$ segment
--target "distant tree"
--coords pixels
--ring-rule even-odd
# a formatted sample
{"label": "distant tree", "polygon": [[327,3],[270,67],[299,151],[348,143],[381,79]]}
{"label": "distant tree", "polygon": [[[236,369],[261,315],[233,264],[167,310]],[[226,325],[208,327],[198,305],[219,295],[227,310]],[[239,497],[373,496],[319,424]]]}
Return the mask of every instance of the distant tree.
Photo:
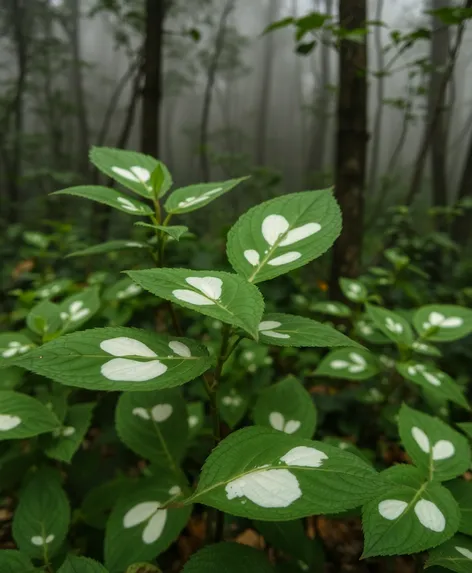
{"label": "distant tree", "polygon": [[343,215],[343,229],[339,238],[334,244],[330,283],[330,293],[333,298],[340,298],[339,278],[343,276],[348,277],[356,277],[359,272],[362,250],[367,143],[367,59],[366,38],[362,36],[351,39],[344,32],[365,29],[367,17],[366,12],[366,0],[339,0],[339,17],[341,32],[339,55],[339,88],[337,114],[337,127],[335,173],[335,194]]}

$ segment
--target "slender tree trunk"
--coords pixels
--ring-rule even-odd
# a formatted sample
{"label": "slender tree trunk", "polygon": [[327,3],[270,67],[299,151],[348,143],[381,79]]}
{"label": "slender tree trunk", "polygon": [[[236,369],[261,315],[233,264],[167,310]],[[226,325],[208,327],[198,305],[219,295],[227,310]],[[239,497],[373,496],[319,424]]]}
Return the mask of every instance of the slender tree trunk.
{"label": "slender tree trunk", "polygon": [[145,4],[146,8],[145,38],[144,47],[144,84],[142,96],[141,139],[141,151],[155,157],[159,157],[160,109],[160,103],[162,95],[163,37],[163,28],[167,4],[167,0],[146,0]]}
{"label": "slender tree trunk", "polygon": [[228,18],[234,7],[235,0],[227,0],[222,12],[217,29],[213,53],[210,60],[207,75],[207,79],[204,94],[203,105],[200,126],[200,137],[199,148],[201,174],[203,181],[209,181],[210,177],[210,165],[208,153],[208,138],[210,114],[214,86],[220,57],[224,47],[226,28]]}
{"label": "slender tree trunk", "polygon": [[[268,33],[264,39],[264,51],[262,69],[261,87],[257,109],[255,141],[255,159],[256,165],[264,165],[266,156],[267,136],[267,130],[270,107],[270,96],[273,72],[275,44],[275,37],[273,33]],[[279,0],[268,0],[266,20],[266,26],[275,21],[279,12]]]}
{"label": "slender tree trunk", "polygon": [[77,154],[77,166],[79,174],[86,175],[88,172],[89,131],[88,122],[88,117],[85,100],[86,101],[83,84],[82,64],[80,38],[80,20],[81,16],[79,6],[79,0],[70,0],[70,11],[69,36],[71,44],[72,60],[71,80],[75,102],[75,106],[77,127],[77,141],[78,145]]}
{"label": "slender tree trunk", "polygon": [[[374,29],[374,50],[376,55],[377,79],[377,101],[372,136],[370,139],[370,162],[367,188],[371,192],[376,189],[376,185],[379,167],[381,145],[383,114],[384,108],[385,86],[384,69],[385,65],[383,48],[382,43],[382,25],[376,25]],[[375,21],[382,22],[382,17],[384,4],[384,0],[377,0],[375,17]]]}
{"label": "slender tree trunk", "polygon": [[[472,198],[472,133],[470,137],[462,175],[459,186],[457,200],[459,201],[468,198]],[[466,245],[470,239],[471,235],[471,228],[472,218],[470,208],[462,215],[456,218],[452,226],[452,236],[455,241],[462,246]]]}
{"label": "slender tree trunk", "polygon": [[[442,104],[444,100],[449,82],[453,74],[465,30],[465,22],[462,22],[458,27],[454,44],[449,57],[447,65],[438,87],[436,99],[429,115],[417,156],[414,170],[405,200],[407,205],[411,205],[420,189],[424,170],[428,155],[429,147],[434,138],[438,124],[442,111]],[[466,0],[464,8],[472,8],[472,0]]]}
{"label": "slender tree trunk", "polygon": [[[436,127],[432,136],[431,147],[432,202],[434,206],[445,206],[447,202],[447,157],[448,125],[448,115],[446,107],[447,90],[441,90],[441,86],[447,65],[449,54],[449,43],[450,39],[449,28],[437,18],[433,16],[432,21],[431,59],[432,65],[429,90],[428,112],[430,116],[435,113],[437,104],[437,112]],[[450,6],[450,0],[431,0],[431,8],[435,10]],[[444,222],[438,219],[439,227],[444,228]],[[434,121],[431,116],[429,122]]]}
{"label": "slender tree trunk", "polygon": [[[363,234],[364,200],[367,141],[367,56],[366,41],[359,42],[342,39],[340,43],[339,58],[339,89],[337,114],[338,124],[336,151],[335,193],[343,215],[343,229],[341,235],[334,245],[330,285],[331,296],[336,299],[341,297],[339,278],[343,276],[354,277],[358,275],[360,266]],[[339,0],[339,11],[340,25],[346,30],[364,28],[366,20],[366,0]]]}

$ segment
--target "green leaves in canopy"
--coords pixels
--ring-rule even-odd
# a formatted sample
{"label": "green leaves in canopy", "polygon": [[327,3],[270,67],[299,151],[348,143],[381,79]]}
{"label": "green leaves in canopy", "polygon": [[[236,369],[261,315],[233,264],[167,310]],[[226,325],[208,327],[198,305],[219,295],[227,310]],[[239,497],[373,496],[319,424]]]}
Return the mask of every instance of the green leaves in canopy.
{"label": "green leaves in canopy", "polygon": [[45,453],[50,458],[69,463],[83,441],[91,424],[93,410],[96,405],[92,403],[83,403],[70,406],[64,424],[60,427],[55,429],[48,443],[45,448]]}
{"label": "green leaves in canopy", "polygon": [[144,479],[139,482],[125,494],[120,497],[109,518],[106,529],[105,540],[105,565],[111,573],[122,572],[124,568],[138,561],[144,561],[152,559],[167,549],[176,538],[187,523],[191,510],[191,506],[180,508],[162,508],[168,503],[176,500],[181,496],[180,488],[173,478],[161,473],[158,479],[154,478]]}
{"label": "green leaves in canopy", "polygon": [[272,313],[264,316],[258,327],[261,342],[268,344],[279,346],[312,347],[360,346],[358,344],[331,326],[304,317],[293,315],[277,313]]}
{"label": "green leaves in canopy", "polygon": [[373,323],[365,314],[360,319],[356,321],[354,327],[354,331],[355,335],[366,341],[371,344],[381,344],[383,345],[389,342],[389,338],[384,335]]}
{"label": "green leaves in canopy", "polygon": [[410,325],[407,320],[397,313],[391,311],[383,308],[367,304],[366,307],[368,315],[378,329],[386,335],[386,336],[397,344],[410,346],[413,341],[413,332]]}
{"label": "green leaves in canopy", "polygon": [[380,484],[377,473],[357,457],[322,443],[298,438],[271,429],[253,426],[237,431],[221,442],[208,458],[201,473],[196,493],[189,499],[238,516],[272,521],[293,519],[315,514],[335,513],[356,507],[372,497],[372,493]]}
{"label": "green leaves in canopy", "polygon": [[52,558],[61,547],[68,531],[70,516],[69,502],[59,482],[58,476],[49,469],[40,470],[28,481],[27,485],[23,488],[19,497],[19,503],[14,514],[12,531],[14,540],[21,551],[32,558],[42,558],[45,554]]}
{"label": "green leaves in canopy", "polygon": [[38,571],[33,565],[27,556],[16,550],[2,549],[0,553],[0,570],[4,573],[33,573]]}
{"label": "green leaves in canopy", "polygon": [[43,286],[36,291],[36,298],[48,299],[53,298],[62,293],[70,287],[73,282],[69,279],[58,279],[47,284]]}
{"label": "green leaves in canopy", "polygon": [[360,348],[355,350],[346,348],[332,351],[321,361],[316,370],[316,374],[335,378],[339,378],[353,380],[364,380],[370,378],[379,372],[379,365],[375,356],[368,351]]}
{"label": "green leaves in canopy", "polygon": [[461,514],[461,520],[459,528],[459,532],[472,536],[472,483],[463,479],[458,479],[447,482],[445,485],[452,494],[457,503],[458,503]]}
{"label": "green leaves in canopy", "polygon": [[172,226],[152,224],[144,222],[138,221],[134,225],[152,229],[160,231],[167,235],[171,238],[178,241],[184,234],[188,232],[188,227],[182,225],[178,225]]}
{"label": "green leaves in canopy", "polygon": [[187,413],[188,415],[187,420],[188,426],[189,438],[192,438],[196,436],[201,428],[203,427],[205,419],[203,403],[201,402],[192,402],[187,404]]}
{"label": "green leaves in canopy", "polygon": [[310,310],[320,313],[333,316],[342,317],[349,317],[351,314],[351,309],[346,305],[342,303],[338,302],[333,302],[330,301],[326,302],[318,302],[310,306]]}
{"label": "green leaves in canopy", "polygon": [[255,283],[268,280],[302,266],[321,255],[331,247],[341,230],[341,216],[339,208],[331,190],[322,190],[289,194],[270,200],[252,208],[240,217],[228,234],[227,253],[229,260],[235,271],[243,276],[250,282]]}
{"label": "green leaves in canopy", "polygon": [[424,569],[435,566],[439,566],[458,573],[472,573],[472,538],[459,534],[431,551],[427,562]]}
{"label": "green leaves in canopy", "polygon": [[0,440],[21,439],[32,437],[50,431],[59,426],[59,421],[53,413],[36,399],[24,394],[6,390],[0,392]]}
{"label": "green leaves in canopy", "polygon": [[4,363],[4,359],[11,359],[22,355],[34,348],[35,344],[26,336],[20,333],[12,332],[5,333],[0,333],[0,363]]}
{"label": "green leaves in canopy", "polygon": [[239,423],[244,416],[248,408],[249,402],[249,393],[243,388],[232,388],[228,389],[227,385],[221,385],[218,390],[217,397],[217,404],[221,417],[228,425],[232,429]]}
{"label": "green leaves in canopy", "polygon": [[268,427],[302,438],[312,438],[316,427],[317,413],[314,403],[310,395],[300,382],[294,376],[290,376],[262,391],[255,404],[253,414],[255,424]]}
{"label": "green leaves in canopy", "polygon": [[468,335],[472,332],[472,310],[456,305],[444,305],[434,304],[424,306],[418,309],[414,316],[413,320],[415,327],[422,337],[432,341],[444,342],[456,340],[464,337]]}
{"label": "green leaves in canopy", "polygon": [[165,269],[127,271],[128,276],[139,285],[153,294],[162,298],[220,320],[231,325],[240,327],[256,339],[258,338],[258,328],[264,308],[264,301],[258,289],[237,275],[224,272],[210,271],[200,271],[181,269]]}
{"label": "green leaves in canopy", "polygon": [[450,538],[458,530],[460,514],[457,504],[449,491],[436,482],[423,482],[420,471],[411,466],[394,466],[381,474],[388,485],[387,490],[363,507],[363,527],[365,538],[365,545],[363,557],[417,553],[434,547]]}
{"label": "green leaves in canopy", "polygon": [[64,299],[59,306],[60,316],[63,322],[63,332],[70,332],[79,328],[89,320],[93,315],[97,313],[100,308],[99,290],[99,286],[93,286],[85,289],[76,294]]}
{"label": "green leaves in canopy", "polygon": [[92,147],[89,156],[92,163],[101,171],[127,188],[144,197],[149,198],[153,197],[152,175],[159,165],[161,169],[161,182],[158,196],[161,197],[169,190],[172,185],[172,178],[166,166],[151,156],[136,152],[104,147]]}
{"label": "green leaves in canopy", "polygon": [[94,329],[66,335],[52,341],[13,362],[24,368],[63,384],[94,390],[133,391],[146,391],[171,387],[183,384],[199,376],[211,366],[211,360],[206,349],[189,339],[154,334],[149,331],[121,327]]}
{"label": "green leaves in canopy", "polygon": [[465,422],[463,423],[459,423],[458,426],[464,433],[466,433],[471,440],[472,438],[472,422]]}
{"label": "green leaves in canopy", "polygon": [[68,555],[65,561],[59,569],[57,573],[108,573],[104,566],[92,559],[85,557],[81,557],[73,555]]}
{"label": "green leaves in canopy", "polygon": [[211,202],[232,189],[237,185],[249,177],[242,177],[237,179],[233,179],[223,182],[217,182],[197,184],[192,185],[174,190],[168,198],[164,206],[167,212],[173,214],[181,214],[193,211],[205,206]]}
{"label": "green leaves in canopy", "polygon": [[467,401],[460,387],[454,382],[450,376],[431,365],[413,362],[407,363],[396,363],[397,371],[405,378],[409,380],[442,398],[453,402],[469,410]]}
{"label": "green leaves in canopy", "polygon": [[103,294],[103,299],[110,301],[122,300],[134,297],[141,293],[142,293],[143,289],[128,277],[125,277],[115,283],[107,289],[105,291]]}
{"label": "green leaves in canopy", "polygon": [[346,297],[353,302],[358,303],[363,303],[367,300],[368,296],[368,292],[366,288],[361,281],[354,279],[344,278],[340,278],[339,283],[341,290]]}
{"label": "green leaves in canopy", "polygon": [[150,215],[154,212],[148,205],[113,189],[102,186],[82,185],[68,188],[52,193],[52,195],[70,195],[95,201],[106,205],[131,215],[138,216]]}
{"label": "green leaves in canopy", "polygon": [[471,456],[470,449],[467,439],[439,419],[410,408],[403,403],[399,415],[399,431],[402,442],[408,454],[416,465],[423,473],[427,479],[435,479],[441,481],[451,479],[467,471],[471,465]]}
{"label": "green leaves in canopy", "polygon": [[274,573],[274,570],[263,552],[248,546],[233,542],[225,542],[207,546],[194,554],[184,566],[182,573]]}
{"label": "green leaves in canopy", "polygon": [[167,389],[149,392],[127,392],[121,395],[116,408],[116,429],[121,440],[133,451],[144,458],[161,464],[171,469],[182,459],[187,443],[188,429],[186,405],[178,389]]}
{"label": "green leaves in canopy", "polygon": [[27,325],[30,330],[44,338],[57,332],[62,329],[63,322],[60,315],[60,307],[54,303],[44,300],[32,308],[28,314],[26,320]]}
{"label": "green leaves in canopy", "polygon": [[146,244],[137,241],[129,240],[115,240],[106,242],[73,252],[66,256],[69,257],[89,256],[131,249],[146,249]]}

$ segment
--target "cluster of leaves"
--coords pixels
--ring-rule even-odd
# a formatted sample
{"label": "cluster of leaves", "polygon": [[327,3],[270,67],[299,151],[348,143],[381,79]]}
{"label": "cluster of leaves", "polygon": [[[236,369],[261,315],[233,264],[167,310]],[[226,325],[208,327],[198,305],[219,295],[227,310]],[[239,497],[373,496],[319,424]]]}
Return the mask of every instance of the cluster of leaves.
{"label": "cluster of leaves", "polygon": [[[153,260],[156,268],[146,269],[144,260],[126,272],[127,277],[104,290],[99,283],[70,294],[71,283],[61,279],[41,286],[32,296],[43,299],[25,313],[26,328],[0,335],[0,360],[5,378],[0,391],[0,437],[7,445],[0,458],[0,478],[5,477],[6,491],[22,482],[11,531],[18,549],[0,552],[0,566],[11,573],[40,570],[81,573],[158,571],[167,551],[202,505],[217,511],[209,541],[222,541],[224,519],[246,518],[299,569],[312,568],[319,556],[305,534],[302,517],[361,510],[365,535],[364,557],[415,553],[430,550],[428,563],[466,572],[472,555],[470,512],[471,484],[459,478],[471,465],[468,439],[441,420],[411,407],[424,404],[439,411],[450,402],[468,411],[469,407],[462,387],[432,362],[442,353],[438,345],[468,336],[472,331],[472,311],[457,305],[426,305],[412,311],[393,312],[379,305],[380,300],[361,280],[341,279],[341,287],[351,305],[328,301],[312,303],[310,311],[351,323],[350,337],[333,326],[306,316],[267,310],[260,284],[306,265],[328,250],[341,231],[341,214],[331,190],[309,191],[282,196],[258,205],[241,216],[227,235],[227,256],[233,272],[165,267],[166,246],[184,237],[187,227],[169,224],[174,217],[203,207],[238,185],[243,185],[245,178],[191,186],[171,191],[172,177],[162,162],[138,153],[106,148],[93,148],[90,161],[124,188],[120,191],[100,186],[78,186],[56,192],[103,203],[133,216],[147,218],[137,224],[150,232],[144,241],[116,240],[80,250],[74,256],[89,256],[130,249]],[[356,446],[341,439],[313,440],[319,416],[311,395],[299,378],[291,375],[275,382],[271,367],[274,347],[289,352],[298,347],[330,348],[313,373],[315,377],[375,382],[367,391],[395,407],[390,418],[412,463],[385,469],[370,462]],[[114,429],[125,452],[134,452],[137,463],[86,492],[78,505],[70,485],[85,480],[80,468],[81,447],[96,418],[110,415],[111,405]],[[225,541],[206,547],[190,558],[183,571],[241,571],[273,571],[273,566],[261,552]],[[134,313],[119,315],[117,303],[148,298],[171,318],[172,326],[167,333],[126,326]],[[103,531],[103,549],[81,541],[84,526]],[[204,335],[193,325],[183,332],[182,321],[189,313],[204,315]],[[394,251],[388,257],[397,272],[405,261]],[[75,553],[101,556],[105,566]],[[470,436],[470,423],[459,427]],[[108,444],[106,432],[97,441]]]}

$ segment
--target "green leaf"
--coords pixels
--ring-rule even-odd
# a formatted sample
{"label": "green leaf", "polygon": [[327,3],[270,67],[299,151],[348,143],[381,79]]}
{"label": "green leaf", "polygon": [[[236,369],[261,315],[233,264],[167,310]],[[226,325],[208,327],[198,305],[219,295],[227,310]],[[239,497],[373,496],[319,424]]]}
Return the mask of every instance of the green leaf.
{"label": "green leaf", "polygon": [[92,163],[101,171],[125,187],[146,198],[151,198],[153,190],[151,180],[152,174],[159,165],[162,169],[163,179],[158,196],[162,196],[168,191],[172,185],[172,178],[166,166],[151,156],[136,152],[104,147],[92,147],[89,156]]}
{"label": "green leaf", "polygon": [[461,514],[461,520],[459,528],[459,532],[472,536],[472,484],[470,481],[466,481],[462,479],[457,479],[448,482],[445,485],[452,494],[459,506]]}
{"label": "green leaf", "polygon": [[3,368],[2,373],[0,377],[0,390],[13,390],[21,383],[24,372],[21,368],[16,367],[12,366],[13,367]]}
{"label": "green leaf", "polygon": [[104,300],[111,301],[122,300],[134,297],[138,295],[143,292],[143,289],[129,278],[127,277],[120,280],[115,283],[104,292],[103,296]]}
{"label": "green leaf", "polygon": [[399,430],[401,439],[406,451],[418,468],[422,470],[427,478],[442,481],[454,478],[468,470],[471,464],[471,455],[468,440],[439,419],[410,408],[403,403],[399,415]]}
{"label": "green leaf", "polygon": [[351,309],[346,305],[342,303],[338,302],[333,302],[329,301],[327,302],[319,302],[314,304],[310,306],[310,310],[316,312],[333,316],[343,317],[347,317],[351,316]]}
{"label": "green leaf", "polygon": [[43,250],[46,250],[50,242],[50,238],[44,234],[39,232],[29,231],[25,231],[23,234],[23,238],[25,242],[33,246]]}
{"label": "green leaf", "polygon": [[8,360],[22,355],[28,352],[36,346],[27,336],[19,333],[0,333],[0,364],[4,365],[6,363],[4,359]]}
{"label": "green leaf", "polygon": [[49,443],[45,448],[45,453],[50,458],[69,463],[83,441],[91,424],[93,410],[96,405],[93,403],[74,404],[69,408],[65,422],[60,428],[55,429]]}
{"label": "green leaf", "polygon": [[428,340],[441,342],[457,340],[466,336],[472,333],[472,310],[456,305],[443,305],[435,304],[421,307],[416,312],[413,319],[414,326],[422,337]]}
{"label": "green leaf", "polygon": [[210,367],[211,361],[207,349],[188,339],[154,334],[149,331],[120,327],[110,327],[83,331],[63,336],[44,345],[14,362],[24,368],[63,384],[94,390],[131,391],[146,391],[167,388],[181,385],[199,376]]}
{"label": "green leaf", "polygon": [[6,549],[2,549],[0,552],[0,570],[4,573],[33,573],[38,571],[33,565],[28,557],[24,555],[19,551]]}
{"label": "green leaf", "polygon": [[78,329],[97,313],[100,308],[99,290],[99,286],[93,286],[85,289],[76,294],[66,298],[59,304],[60,316],[63,322],[63,332],[70,332]]}
{"label": "green leaf", "polygon": [[139,221],[134,225],[161,231],[166,234],[173,239],[178,241],[181,237],[183,235],[188,232],[188,227],[181,225],[170,226],[162,225],[151,224]]}
{"label": "green leaf", "polygon": [[255,404],[253,413],[254,421],[257,425],[269,427],[302,438],[312,438],[315,431],[317,416],[316,408],[310,395],[297,378],[289,376],[283,380],[262,391]]}
{"label": "green leaf", "polygon": [[[158,164],[151,174],[150,182],[152,190],[154,197],[159,198],[163,194],[162,189],[165,183],[166,175],[164,171],[163,164]],[[131,176],[135,175],[132,171]],[[128,178],[130,175],[130,173],[127,173]]]}
{"label": "green leaf", "polygon": [[252,208],[241,216],[228,233],[227,256],[233,268],[250,282],[255,283],[268,280],[304,265],[321,255],[331,247],[341,230],[341,216],[339,208],[331,190],[322,190],[289,194],[270,200]]}
{"label": "green leaf", "polygon": [[113,189],[102,186],[85,185],[67,188],[53,193],[51,195],[70,195],[95,201],[106,205],[131,215],[137,216],[152,215],[153,211],[148,205]]}
{"label": "green leaf", "polygon": [[243,389],[238,389],[233,388],[229,389],[223,385],[219,387],[217,394],[217,405],[222,418],[228,425],[232,429],[239,423],[244,416],[248,408],[249,402],[249,396],[247,391],[243,391]]}
{"label": "green leaf", "polygon": [[415,362],[409,362],[407,363],[396,363],[396,367],[399,373],[405,378],[409,380],[442,398],[449,400],[467,409],[470,409],[466,399],[460,387],[454,382],[450,376],[431,365],[428,365]]}
{"label": "green leaf", "polygon": [[381,483],[376,472],[357,457],[325,444],[293,437],[275,430],[253,426],[235,432],[221,442],[208,458],[201,473],[196,492],[188,501],[201,503],[238,516],[271,521],[294,519],[315,514],[335,513],[356,507],[372,497],[372,493]]}
{"label": "green leaf", "polygon": [[101,484],[88,491],[84,498],[80,509],[82,518],[87,525],[96,529],[104,529],[110,513],[117,500],[122,495],[126,493],[133,484],[133,481],[128,477],[121,476]]}
{"label": "green leaf", "polygon": [[113,240],[76,251],[67,255],[67,257],[73,257],[97,255],[112,252],[131,249],[145,249],[147,245],[143,243],[131,240]]}
{"label": "green leaf", "polygon": [[439,566],[458,573],[472,573],[472,539],[464,535],[455,535],[454,537],[430,552],[428,560],[425,565],[425,569],[434,566]]}
{"label": "green leaf", "polygon": [[13,538],[21,551],[33,558],[43,558],[45,554],[51,557],[58,552],[67,534],[70,520],[70,509],[68,500],[60,485],[58,476],[49,469],[45,469],[37,472],[30,480],[21,492],[18,505],[14,514],[12,529]]}
{"label": "green leaf", "polygon": [[355,380],[364,380],[372,377],[379,372],[379,365],[375,356],[368,351],[360,348],[355,350],[349,349],[345,349],[335,350],[329,353],[320,363],[315,371],[316,375],[321,375],[336,378]]}
{"label": "green leaf", "polygon": [[380,475],[388,478],[386,483],[390,482],[388,489],[363,507],[363,527],[365,539],[364,558],[380,555],[398,555],[416,553],[432,548],[449,539],[458,529],[460,517],[459,508],[449,491],[436,482],[422,482],[417,469],[411,466],[395,466]]}
{"label": "green leaf", "polygon": [[208,546],[195,553],[184,566],[182,573],[274,573],[274,570],[263,552],[248,546],[233,542],[224,542]]}
{"label": "green leaf", "polygon": [[116,408],[116,429],[121,440],[134,452],[148,460],[161,463],[171,469],[180,462],[185,452],[188,433],[187,412],[185,403],[178,388],[148,392],[127,392],[121,395]]}
{"label": "green leaf", "polygon": [[368,292],[366,288],[361,281],[355,279],[345,278],[340,278],[339,283],[341,290],[346,297],[353,302],[358,303],[362,303],[366,302],[368,296]]}
{"label": "green leaf", "polygon": [[363,315],[359,321],[358,319],[355,323],[354,334],[364,340],[371,344],[381,344],[383,345],[389,342],[389,338],[388,338],[379,330],[375,326],[367,316]]}
{"label": "green leaf", "polygon": [[26,322],[29,329],[42,337],[53,334],[60,330],[61,330],[63,323],[60,314],[60,307],[54,303],[44,300],[33,307],[27,315]]}
{"label": "green leaf", "polygon": [[111,573],[117,572],[138,561],[145,561],[154,558],[167,549],[178,536],[186,524],[191,512],[191,506],[179,508],[159,509],[166,504],[177,499],[180,495],[180,488],[172,478],[162,472],[158,479],[154,478],[144,479],[139,482],[124,495],[120,497],[109,518],[106,529],[105,538],[105,564]]}
{"label": "green leaf", "polygon": [[410,346],[413,342],[413,332],[410,325],[407,320],[397,313],[391,311],[383,308],[367,304],[366,307],[367,313],[373,322],[386,336],[397,344]]}
{"label": "green leaf", "polygon": [[57,573],[109,573],[101,564],[94,560],[86,557],[81,557],[73,555],[68,555],[65,561],[59,569]]}
{"label": "green leaf", "polygon": [[32,437],[46,432],[50,432],[59,425],[59,421],[54,414],[37,400],[25,394],[6,390],[0,392],[0,440],[21,439]]}
{"label": "green leaf", "polygon": [[421,340],[416,340],[412,342],[410,348],[418,354],[429,356],[441,356],[441,351],[437,348],[431,344],[425,342]]}
{"label": "green leaf", "polygon": [[58,279],[47,284],[40,288],[36,292],[36,298],[48,299],[53,298],[61,294],[66,290],[72,285],[72,280],[68,279]]}
{"label": "green leaf", "polygon": [[240,327],[256,339],[258,338],[258,328],[264,308],[264,301],[258,289],[237,275],[224,272],[210,271],[200,271],[181,269],[158,269],[131,271],[126,273],[139,285],[153,294],[162,298],[220,320],[231,325]]}
{"label": "green leaf", "polygon": [[264,316],[262,321],[258,326],[260,341],[264,343],[277,346],[314,347],[326,347],[349,346],[359,347],[359,344],[349,338],[331,326],[304,317],[293,315],[277,313],[272,313]]}
{"label": "green leaf", "polygon": [[472,422],[464,422],[466,423],[461,423],[457,424],[464,433],[471,439],[472,439]]}
{"label": "green leaf", "polygon": [[247,176],[222,182],[217,182],[197,184],[192,185],[174,190],[168,198],[164,206],[167,212],[171,214],[181,214],[193,211],[205,206],[222,195],[226,193],[242,182],[249,178]]}
{"label": "green leaf", "polygon": [[203,426],[205,420],[204,407],[202,402],[194,402],[190,403],[187,403],[187,412],[188,416],[187,418],[188,426],[189,438],[195,437]]}
{"label": "green leaf", "polygon": [[295,23],[297,21],[292,17],[289,17],[282,19],[275,22],[266,27],[263,33],[265,34],[271,31],[286,27],[290,25]]}

